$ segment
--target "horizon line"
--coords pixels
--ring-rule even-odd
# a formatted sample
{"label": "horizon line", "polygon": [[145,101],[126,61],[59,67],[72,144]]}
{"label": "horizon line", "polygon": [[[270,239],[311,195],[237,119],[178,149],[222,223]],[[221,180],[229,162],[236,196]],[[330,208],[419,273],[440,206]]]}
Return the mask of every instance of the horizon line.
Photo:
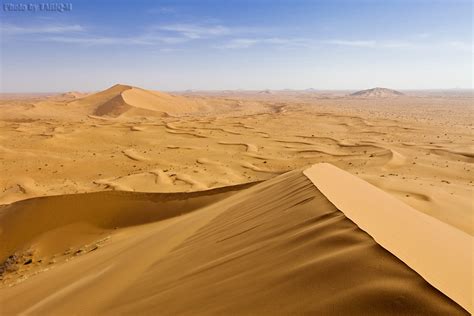
{"label": "horizon line", "polygon": [[211,89],[213,88],[199,89],[188,88],[182,89],[163,89],[145,88],[135,85],[117,83],[106,88],[93,90],[87,90],[75,89],[56,91],[0,91],[0,95],[5,94],[55,94],[73,92],[97,92],[106,90],[116,85],[126,85],[147,90],[150,90],[166,92],[211,92],[238,91],[243,92],[266,91],[296,91],[294,92],[311,90],[318,91],[357,91],[368,90],[377,88],[381,88],[404,91],[435,91],[458,90],[469,90],[474,91],[474,87],[454,87],[448,88],[444,87],[430,88],[396,88],[379,86],[366,88],[311,88],[313,87],[305,88],[265,88],[259,89],[237,88]]}

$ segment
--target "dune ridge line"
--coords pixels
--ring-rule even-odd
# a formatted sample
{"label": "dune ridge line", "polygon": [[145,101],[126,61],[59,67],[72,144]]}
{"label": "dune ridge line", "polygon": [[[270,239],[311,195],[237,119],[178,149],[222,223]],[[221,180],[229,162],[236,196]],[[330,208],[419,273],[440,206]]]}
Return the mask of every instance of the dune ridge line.
{"label": "dune ridge line", "polygon": [[370,235],[384,248],[393,254],[424,278],[428,282],[467,310],[472,313],[472,299],[473,295],[472,282],[474,276],[472,267],[473,261],[473,238],[466,233],[414,209],[372,185],[328,163],[320,163],[302,171],[311,181],[327,198],[332,203],[359,227]]}

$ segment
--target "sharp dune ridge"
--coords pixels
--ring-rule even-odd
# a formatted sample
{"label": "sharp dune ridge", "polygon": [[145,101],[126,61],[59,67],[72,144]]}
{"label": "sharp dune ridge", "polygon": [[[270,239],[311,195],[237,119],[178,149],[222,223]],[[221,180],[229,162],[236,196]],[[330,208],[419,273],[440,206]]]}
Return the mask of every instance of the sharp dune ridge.
{"label": "sharp dune ridge", "polygon": [[[6,314],[70,314],[78,311],[82,314],[135,314],[139,313],[182,314],[280,314],[309,313],[364,314],[369,310],[375,314],[467,314],[463,309],[429,284],[397,258],[380,246],[333,205],[301,171],[293,171],[258,184],[187,194],[98,193],[75,196],[51,197],[15,203],[2,210],[2,236],[11,240],[19,228],[23,239],[14,245],[23,249],[34,263],[20,269],[22,278],[5,280],[17,285],[0,288],[0,304]],[[33,226],[45,220],[55,228],[36,225],[53,232],[66,229],[74,239],[57,241],[54,234],[35,233],[26,234]],[[24,216],[33,216],[30,227]],[[11,251],[2,248],[2,257]],[[92,235],[100,241],[91,240]],[[37,211],[31,203],[38,205]]]}
{"label": "sharp dune ridge", "polygon": [[329,164],[316,164],[303,172],[327,198],[362,229],[367,232],[383,247],[388,250],[421,275],[432,284],[468,310],[472,311],[472,298],[474,294],[471,281],[473,261],[472,236],[431,217],[421,213],[385,193],[381,190]]}

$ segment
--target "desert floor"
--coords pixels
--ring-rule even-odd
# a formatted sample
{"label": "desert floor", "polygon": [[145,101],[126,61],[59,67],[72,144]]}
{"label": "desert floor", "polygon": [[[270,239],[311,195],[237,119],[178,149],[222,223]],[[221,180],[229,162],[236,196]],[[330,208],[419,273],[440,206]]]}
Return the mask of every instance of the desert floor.
{"label": "desert floor", "polygon": [[139,116],[114,118],[73,112],[70,105],[64,105],[64,97],[30,100],[2,100],[0,108],[0,204],[38,196],[100,191],[110,189],[145,192],[174,192],[193,191],[267,179],[279,174],[319,162],[330,162],[372,183],[414,207],[471,234],[474,230],[472,223],[472,164],[474,160],[472,98],[464,96],[410,97],[375,100],[290,93],[265,94],[247,93],[212,94],[216,99],[214,109],[220,107],[219,101],[237,100],[230,109],[218,112],[194,113],[162,117]]}
{"label": "desert floor", "polygon": [[[83,313],[131,313],[151,311],[172,314],[304,312],[365,313],[370,305],[374,312],[452,314],[465,312],[363,232],[340,212],[302,175],[301,170],[316,163],[328,162],[365,180],[407,204],[469,235],[473,235],[472,165],[474,161],[472,96],[468,94],[416,92],[396,98],[366,98],[348,97],[343,93],[308,91],[266,91],[190,92],[171,95],[119,85],[89,96],[76,93],[48,96],[4,96],[0,103],[0,205],[0,233],[10,240],[0,250],[0,260],[6,261],[15,252],[16,266],[3,273],[0,303],[7,313],[64,313],[79,309]],[[142,210],[158,204],[163,210],[154,216]],[[65,209],[77,215],[63,215]],[[17,264],[31,259],[33,264]]]}

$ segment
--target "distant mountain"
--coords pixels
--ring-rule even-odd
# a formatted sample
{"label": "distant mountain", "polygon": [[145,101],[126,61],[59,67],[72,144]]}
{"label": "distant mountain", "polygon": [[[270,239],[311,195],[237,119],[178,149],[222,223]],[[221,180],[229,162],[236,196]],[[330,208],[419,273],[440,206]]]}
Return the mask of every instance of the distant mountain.
{"label": "distant mountain", "polygon": [[354,93],[350,94],[350,96],[364,97],[375,98],[387,98],[392,97],[403,96],[404,94],[398,91],[390,89],[377,87],[376,88],[358,91]]}
{"label": "distant mountain", "polygon": [[76,91],[71,91],[64,93],[60,94],[60,97],[72,99],[76,99],[81,98],[87,96],[87,93],[80,92]]}

